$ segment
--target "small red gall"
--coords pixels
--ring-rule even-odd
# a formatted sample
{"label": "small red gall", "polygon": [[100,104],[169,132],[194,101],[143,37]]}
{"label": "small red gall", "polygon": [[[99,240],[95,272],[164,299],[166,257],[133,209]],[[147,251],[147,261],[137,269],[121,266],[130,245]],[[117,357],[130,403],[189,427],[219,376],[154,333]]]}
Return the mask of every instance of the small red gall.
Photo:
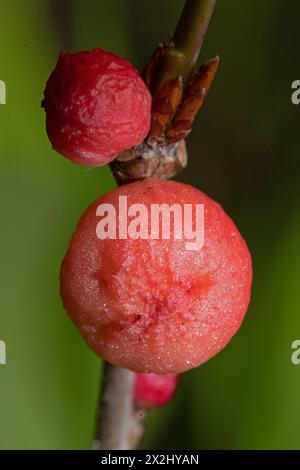
{"label": "small red gall", "polygon": [[109,162],[121,152],[141,143],[149,132],[151,117],[151,96],[149,91],[136,69],[127,61],[111,53],[106,52],[100,49],[94,49],[88,52],[81,52],[73,54],[62,52],[56,66],[47,83],[42,104],[46,113],[46,125],[48,136],[54,149],[77,164],[85,166],[100,166]]}
{"label": "small red gall", "polygon": [[153,408],[162,406],[168,404],[173,398],[178,387],[180,378],[179,374],[173,373],[162,375],[151,373],[136,373],[134,380],[134,398],[136,405],[140,408]]}
{"label": "small red gall", "polygon": [[[61,269],[61,294],[64,306],[86,342],[100,356],[110,363],[138,372],[149,372],[159,374],[180,373],[204,363],[223,349],[238,330],[246,313],[250,298],[252,275],[251,257],[246,244],[233,222],[220,206],[202,192],[188,185],[172,181],[147,179],[119,187],[96,200],[83,214],[73,235]],[[153,207],[193,207],[190,225],[197,229],[196,207],[204,207],[204,243],[200,249],[186,249],[192,238],[188,234],[179,238],[174,226],[173,235],[165,239],[161,236],[153,237],[151,223],[138,223],[132,212],[146,211],[150,220]],[[102,225],[105,217],[99,217],[99,206],[103,211],[113,206],[118,214],[115,218],[116,230],[111,226],[105,238],[99,238],[98,227],[100,219]],[[128,237],[124,226],[119,205],[125,196],[128,206]],[[114,237],[122,232],[122,237]]]}

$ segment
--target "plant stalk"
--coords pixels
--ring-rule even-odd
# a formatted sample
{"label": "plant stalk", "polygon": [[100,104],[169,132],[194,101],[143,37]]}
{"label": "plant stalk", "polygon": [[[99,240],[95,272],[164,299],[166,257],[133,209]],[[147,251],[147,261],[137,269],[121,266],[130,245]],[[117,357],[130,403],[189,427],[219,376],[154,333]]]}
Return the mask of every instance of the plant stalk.
{"label": "plant stalk", "polygon": [[143,422],[144,414],[143,410],[136,410],[134,405],[133,398],[134,373],[128,370],[105,363],[104,365],[103,391],[100,404],[100,409],[97,424],[97,429],[96,438],[93,444],[93,449],[98,450],[129,450],[135,447],[141,439],[143,432]]}
{"label": "plant stalk", "polygon": [[185,84],[187,82],[195,68],[198,57],[201,51],[210,21],[216,5],[216,0],[187,0],[184,7],[173,37],[171,41],[166,47],[160,64],[158,70],[153,90],[155,91],[159,90],[165,82],[181,75]]}
{"label": "plant stalk", "polygon": [[[143,423],[146,411],[136,409],[134,404],[133,389],[134,372],[105,363],[105,368],[99,414],[97,424],[96,436],[93,449],[128,450],[137,447],[144,432]],[[208,26],[216,4],[216,0],[187,0],[172,40],[166,47],[155,78],[155,90],[159,89],[167,80],[181,75],[186,83],[194,68],[203,43]],[[142,156],[135,159],[138,163],[137,169],[127,172],[118,165],[111,165],[112,170],[119,184],[124,184],[133,180],[149,176],[149,167],[145,168]],[[168,178],[172,173],[170,165],[179,170],[184,163],[178,158],[174,158],[174,163],[168,163],[168,157],[163,155],[160,159],[160,165],[156,165],[159,169],[159,178]],[[183,154],[183,161],[186,157],[184,141],[181,145]],[[150,173],[153,178],[158,176],[154,173]],[[122,174],[120,178],[120,170]]]}

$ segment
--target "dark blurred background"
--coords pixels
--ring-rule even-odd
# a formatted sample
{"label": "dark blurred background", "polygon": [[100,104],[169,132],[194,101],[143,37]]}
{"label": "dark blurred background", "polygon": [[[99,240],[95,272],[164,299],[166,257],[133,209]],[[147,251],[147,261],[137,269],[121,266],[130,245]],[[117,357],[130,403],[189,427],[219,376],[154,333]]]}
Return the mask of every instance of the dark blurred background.
{"label": "dark blurred background", "polygon": [[[300,449],[299,425],[300,417],[300,368],[291,363],[291,342],[300,338],[300,260],[299,133],[300,109],[291,104],[291,82],[300,78],[299,53],[300,49],[299,0],[219,0],[201,58],[205,60],[217,54],[221,57],[220,71],[188,141],[190,165],[178,178],[203,190],[218,201],[234,219],[248,243],[253,257],[254,277],[252,303],[241,330],[224,351],[201,367],[185,374],[177,398],[167,408],[151,412],[142,448],[239,449]],[[91,201],[114,187],[115,183],[107,168],[87,170],[72,164],[51,150],[44,128],[44,115],[40,105],[46,80],[55,64],[60,50],[75,51],[99,46],[129,59],[141,70],[157,42],[167,39],[174,29],[184,0],[27,0],[2,0],[0,8],[0,77],[7,85],[7,105],[0,105],[0,208],[1,212],[0,303],[0,337],[7,345],[7,365],[0,365],[0,449],[69,449],[90,448],[93,431],[101,365],[99,359],[87,348],[62,309],[58,288],[59,266],[77,219]]]}

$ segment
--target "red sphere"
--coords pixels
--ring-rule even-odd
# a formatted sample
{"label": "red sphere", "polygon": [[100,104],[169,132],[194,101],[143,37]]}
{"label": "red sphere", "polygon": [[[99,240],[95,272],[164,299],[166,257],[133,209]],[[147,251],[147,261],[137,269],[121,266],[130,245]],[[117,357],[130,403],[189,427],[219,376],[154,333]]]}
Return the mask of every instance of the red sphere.
{"label": "red sphere", "polygon": [[134,398],[138,407],[145,408],[151,408],[165,405],[171,401],[175,394],[179,383],[180,375],[173,373],[162,375],[151,373],[139,373],[135,375],[134,384]]}
{"label": "red sphere", "polygon": [[118,153],[141,143],[149,131],[151,115],[151,96],[148,89],[134,67],[122,58],[99,49],[95,49],[89,52],[80,52],[75,54],[61,53],[58,62],[47,83],[45,91],[45,97],[42,104],[46,112],[46,125],[48,135],[54,149],[74,162],[86,166],[99,166],[110,162]]}
{"label": "red sphere", "polygon": [[[88,344],[97,354],[113,364],[138,372],[169,373],[179,373],[202,364],[221,350],[240,327],[249,303],[252,275],[251,259],[247,246],[233,222],[219,205],[199,190],[177,182],[148,179],[119,187],[96,200],[85,212],[79,222],[62,265],[61,276],[61,293],[64,305],[71,318]],[[195,205],[204,205],[204,245],[199,249],[188,249],[189,237],[162,239],[151,239],[150,225],[144,221],[139,228],[145,239],[125,235],[123,215],[121,218],[120,196],[127,197],[128,208],[144,207],[150,217],[155,204],[179,205],[182,209],[191,206],[193,210],[192,225],[196,227]],[[116,231],[111,226],[107,235],[115,239],[99,239],[99,221],[104,222],[105,218],[98,217],[101,211],[110,207],[116,208]],[[128,216],[128,231],[138,224],[134,218]]]}

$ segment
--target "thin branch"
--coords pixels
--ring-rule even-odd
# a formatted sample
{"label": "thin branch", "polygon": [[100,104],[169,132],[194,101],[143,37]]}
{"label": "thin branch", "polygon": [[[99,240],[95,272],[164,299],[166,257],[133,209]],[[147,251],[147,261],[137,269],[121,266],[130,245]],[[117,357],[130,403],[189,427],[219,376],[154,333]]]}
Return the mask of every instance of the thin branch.
{"label": "thin branch", "polygon": [[[104,450],[129,450],[138,446],[144,432],[144,426],[145,410],[135,410],[133,391],[134,372],[105,363],[105,368],[96,435],[93,448]],[[217,0],[187,0],[171,43],[164,47],[164,52],[160,58],[154,79],[154,86],[157,91],[167,80],[181,76],[186,83],[196,63],[215,5]],[[177,143],[169,145],[166,151],[163,146],[152,147],[147,144],[143,144],[136,150],[125,152],[118,159],[111,163],[111,168],[119,185],[147,177],[169,178],[185,166],[187,158],[184,140]],[[142,150],[141,156],[137,153]]]}
{"label": "thin branch", "polygon": [[171,42],[165,47],[164,52],[161,57],[161,61],[159,65],[152,91],[159,90],[163,85],[168,80],[182,76],[184,83],[187,82],[195,66],[203,45],[204,40],[210,21],[216,5],[216,0],[187,0],[183,10]]}
{"label": "thin branch", "polygon": [[135,409],[133,401],[133,389],[134,373],[128,370],[105,363],[104,367],[103,392],[100,404],[100,411],[97,422],[97,427],[96,438],[93,444],[93,448],[97,450],[129,450],[135,447],[141,439],[144,431],[143,427],[144,411]]}

